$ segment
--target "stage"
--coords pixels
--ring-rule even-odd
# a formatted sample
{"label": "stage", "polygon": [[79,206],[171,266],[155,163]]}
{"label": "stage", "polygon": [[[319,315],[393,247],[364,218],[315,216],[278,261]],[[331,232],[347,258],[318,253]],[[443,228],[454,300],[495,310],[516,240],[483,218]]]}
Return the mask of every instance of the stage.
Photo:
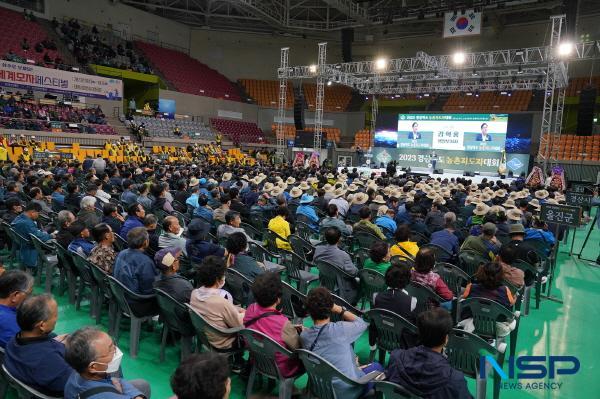
{"label": "stage", "polygon": [[[464,176],[464,171],[450,170],[446,171],[442,174],[433,174],[431,169],[415,167],[416,168],[411,168],[411,173],[426,174],[435,178],[448,179],[455,178],[463,178],[468,179],[477,184],[481,182],[484,178],[495,181],[500,180],[505,183],[509,184],[516,178],[508,178],[500,179],[499,174],[485,173],[481,175],[469,176]],[[380,168],[373,169],[368,167],[348,167],[347,169],[351,171],[356,168],[359,174],[367,173],[369,174],[374,173],[378,176],[387,170]],[[405,174],[405,172],[399,170],[397,175],[401,176]],[[338,167],[338,172],[342,172],[343,167]]]}

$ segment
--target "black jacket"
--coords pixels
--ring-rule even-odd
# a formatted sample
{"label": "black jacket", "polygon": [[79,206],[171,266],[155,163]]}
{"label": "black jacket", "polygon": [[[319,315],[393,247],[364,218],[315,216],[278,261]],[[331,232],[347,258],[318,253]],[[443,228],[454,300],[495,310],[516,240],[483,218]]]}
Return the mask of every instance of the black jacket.
{"label": "black jacket", "polygon": [[467,384],[463,373],[452,368],[447,359],[442,355],[424,346],[419,346],[406,350],[398,349],[392,352],[386,374],[388,380],[402,386],[427,399],[472,399],[472,395],[468,392]]}

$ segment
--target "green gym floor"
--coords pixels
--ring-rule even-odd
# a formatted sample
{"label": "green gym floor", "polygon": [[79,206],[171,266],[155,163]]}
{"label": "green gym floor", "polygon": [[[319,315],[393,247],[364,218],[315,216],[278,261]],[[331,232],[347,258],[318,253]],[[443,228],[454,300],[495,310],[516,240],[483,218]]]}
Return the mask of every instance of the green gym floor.
{"label": "green gym floor", "polygon": [[[517,347],[518,355],[533,355],[544,356],[569,355],[578,357],[581,365],[579,372],[574,375],[559,375],[553,380],[526,380],[522,383],[558,382],[562,384],[559,390],[543,389],[501,390],[501,397],[505,399],[554,398],[568,399],[575,398],[600,398],[600,351],[597,340],[600,329],[600,267],[592,266],[593,262],[579,260],[576,255],[570,256],[571,238],[567,244],[561,243],[557,265],[557,277],[551,294],[564,301],[564,305],[543,299],[539,309],[535,309],[533,300],[530,314],[521,321]],[[165,362],[159,363],[160,335],[159,326],[152,333],[143,329],[138,358],[132,359],[128,356],[129,346],[128,328],[124,322],[119,345],[125,354],[122,362],[125,379],[143,378],[150,382],[152,390],[152,398],[163,399],[172,396],[169,380],[179,361],[179,349],[172,345],[167,347]],[[85,301],[77,312],[74,305],[69,304],[66,296],[57,297],[59,305],[59,317],[55,333],[68,333],[80,327],[95,324],[89,316],[89,304]],[[595,226],[581,257],[595,260],[600,251],[600,231]],[[362,363],[367,361],[369,352],[366,332],[355,346]],[[231,398],[245,398],[245,383],[234,375]],[[591,224],[576,230],[574,252],[578,254]],[[104,309],[101,328],[107,329],[107,310]],[[475,385],[473,380],[468,379],[469,389],[474,395]],[[297,386],[302,387],[306,384],[306,376],[297,381]],[[488,397],[492,397],[492,383],[488,379]],[[277,396],[274,391],[268,396]],[[15,394],[9,394],[9,398],[13,398]],[[37,287],[36,292],[42,291]]]}

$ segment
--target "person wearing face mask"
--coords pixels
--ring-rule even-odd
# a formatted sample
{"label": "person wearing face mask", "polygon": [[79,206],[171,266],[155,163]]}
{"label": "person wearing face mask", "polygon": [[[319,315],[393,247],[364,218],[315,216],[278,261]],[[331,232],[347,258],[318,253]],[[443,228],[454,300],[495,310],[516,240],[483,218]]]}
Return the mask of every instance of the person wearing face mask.
{"label": "person wearing face mask", "polygon": [[122,351],[116,346],[109,335],[93,327],[85,327],[76,331],[69,336],[66,342],[65,359],[75,372],[70,375],[64,388],[64,399],[71,399],[82,398],[89,399],[149,399],[151,394],[148,382],[142,379],[128,380],[111,376],[119,372],[123,355]]}
{"label": "person wearing face mask", "polygon": [[[215,256],[209,256],[204,258],[203,262],[197,270],[197,278],[201,286],[191,292],[190,306],[210,323],[218,327],[226,329],[243,326],[243,321],[245,310],[233,304],[233,298],[231,294],[222,288],[225,283],[225,276],[226,266],[222,258]],[[220,349],[227,349],[240,347],[244,344],[237,340],[237,335],[217,335],[207,333],[208,340],[213,347]],[[240,357],[235,359],[234,365],[231,371],[240,372],[243,366],[243,358]]]}
{"label": "person wearing face mask", "polygon": [[168,247],[157,252],[154,258],[156,266],[161,272],[159,279],[154,283],[154,287],[162,290],[171,296],[177,301],[181,303],[189,303],[193,287],[189,280],[179,275],[178,272],[180,266],[179,257],[182,252],[180,248],[174,247]]}
{"label": "person wearing face mask", "polygon": [[49,396],[62,397],[65,385],[73,370],[64,359],[65,348],[63,342],[66,337],[65,335],[59,336],[53,333],[58,318],[58,307],[56,302],[50,294],[43,294],[26,298],[17,309],[17,322],[21,331],[8,342],[5,351],[4,365],[9,373],[16,379]]}
{"label": "person wearing face mask", "polygon": [[176,247],[180,249],[187,257],[186,246],[186,239],[182,237],[183,229],[180,225],[179,221],[176,217],[172,216],[167,216],[163,221],[162,225],[163,229],[163,233],[159,236],[158,246],[162,249],[170,247]]}

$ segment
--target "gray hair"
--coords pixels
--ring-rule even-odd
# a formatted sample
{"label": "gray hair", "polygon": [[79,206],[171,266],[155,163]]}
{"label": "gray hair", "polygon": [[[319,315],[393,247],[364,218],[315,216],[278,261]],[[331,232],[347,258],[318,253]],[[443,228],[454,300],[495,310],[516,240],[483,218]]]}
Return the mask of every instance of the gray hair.
{"label": "gray hair", "polygon": [[25,272],[20,270],[9,270],[0,276],[0,299],[6,299],[12,294],[16,292],[28,292],[33,285],[34,284],[34,280],[31,274]]}
{"label": "gray hair", "polygon": [[93,343],[103,332],[95,327],[91,327],[87,326],[75,331],[69,335],[66,344],[64,357],[67,363],[80,374],[86,370],[90,363],[94,362],[97,357],[97,354]]}
{"label": "gray hair", "polygon": [[456,215],[454,212],[447,212],[444,214],[444,218],[445,226],[448,227],[454,227],[454,224],[456,221],[457,220]]}
{"label": "gray hair", "polygon": [[95,197],[89,196],[84,196],[80,203],[80,208],[83,209],[90,208],[94,208],[97,201]]}
{"label": "gray hair", "polygon": [[71,223],[74,219],[75,221],[75,216],[71,211],[65,210],[60,210],[62,211],[58,212],[57,218],[57,222],[58,226],[62,228],[66,227],[67,222]]}
{"label": "gray hair", "polygon": [[22,331],[32,331],[38,323],[49,319],[51,315],[51,310],[49,304],[54,299],[52,295],[48,294],[40,294],[42,295],[31,296],[25,299],[19,306],[17,310],[17,323]]}
{"label": "gray hair", "polygon": [[143,223],[145,227],[159,223],[158,222],[158,220],[156,216],[152,214],[147,214],[144,218]]}
{"label": "gray hair", "polygon": [[128,247],[132,249],[139,249],[143,247],[145,242],[149,240],[149,235],[147,231],[144,227],[137,227],[130,230],[127,235],[127,239]]}

